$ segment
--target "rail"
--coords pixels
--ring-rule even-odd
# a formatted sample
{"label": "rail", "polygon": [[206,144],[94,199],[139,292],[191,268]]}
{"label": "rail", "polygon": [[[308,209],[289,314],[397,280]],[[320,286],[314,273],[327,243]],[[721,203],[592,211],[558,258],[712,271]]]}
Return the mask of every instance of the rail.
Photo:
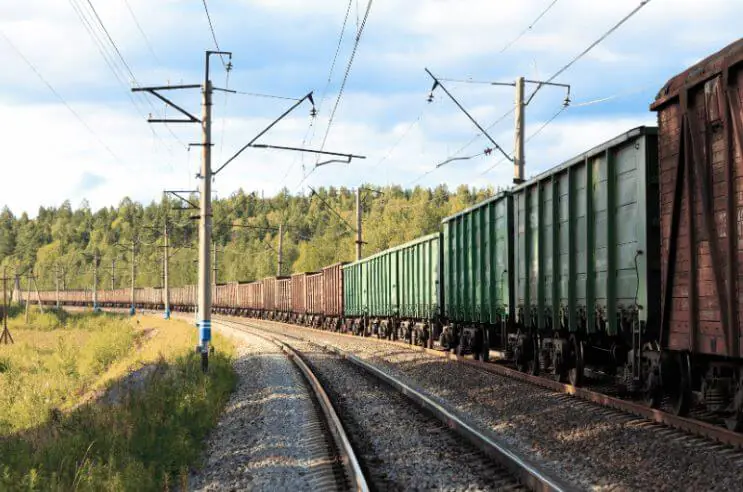
{"label": "rail", "polygon": [[[366,492],[370,490],[365,476],[360,466],[354,450],[346,434],[341,421],[334,409],[327,394],[316,376],[293,348],[277,338],[262,335],[251,330],[252,335],[260,337],[277,345],[298,368],[310,386],[319,404],[333,438],[336,447],[340,454],[348,479],[358,492]],[[214,324],[226,324],[224,320],[213,319]]]}
{"label": "rail", "polygon": [[[427,396],[419,390],[355,356],[334,346],[311,341],[283,333],[282,337],[303,341],[323,348],[347,360],[402,394],[418,406],[442,422],[454,432],[468,441],[506,469],[524,485],[535,491],[556,491],[571,490],[570,486],[540,470],[537,466],[517,454],[501,443],[497,437],[488,431],[478,429]],[[270,333],[270,337],[262,336],[296,353],[288,344],[273,337],[275,334],[258,325],[242,321],[226,320],[222,316],[216,317],[216,322],[229,326],[229,324],[240,326],[239,330],[260,336],[257,332]]]}

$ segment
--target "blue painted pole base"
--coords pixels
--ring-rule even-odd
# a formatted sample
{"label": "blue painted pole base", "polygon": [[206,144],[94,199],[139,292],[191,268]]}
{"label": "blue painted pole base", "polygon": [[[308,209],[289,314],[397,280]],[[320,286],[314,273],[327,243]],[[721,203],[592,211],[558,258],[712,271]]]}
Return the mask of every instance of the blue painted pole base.
{"label": "blue painted pole base", "polygon": [[102,311],[99,305],[96,302],[93,307],[93,311],[94,313],[98,313],[102,312]]}
{"label": "blue painted pole base", "polygon": [[166,309],[163,315],[164,319],[169,320],[171,315],[171,313],[170,309]]}
{"label": "blue painted pole base", "polygon": [[136,314],[136,310],[134,305],[131,305],[129,312],[130,316],[134,316]]}
{"label": "blue painted pole base", "polygon": [[211,339],[211,320],[202,320],[198,323],[199,329],[199,333],[200,343],[202,347],[206,347],[208,343]]}

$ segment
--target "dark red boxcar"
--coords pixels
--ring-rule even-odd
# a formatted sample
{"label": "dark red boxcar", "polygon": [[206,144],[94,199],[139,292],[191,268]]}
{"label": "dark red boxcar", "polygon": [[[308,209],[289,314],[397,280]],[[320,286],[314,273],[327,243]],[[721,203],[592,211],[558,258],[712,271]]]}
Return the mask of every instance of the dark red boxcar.
{"label": "dark red boxcar", "polygon": [[275,310],[284,313],[288,313],[292,311],[292,293],[291,286],[292,284],[291,277],[276,277],[276,303]]}
{"label": "dark red boxcar", "polygon": [[342,269],[343,263],[339,263],[322,268],[323,278],[323,291],[324,313],[326,317],[335,317],[339,318],[343,316],[343,271]]}
{"label": "dark red boxcar", "polygon": [[316,272],[314,273],[308,273],[305,278],[306,302],[306,312],[309,314],[324,314],[323,299],[323,282],[324,276],[322,272]]}
{"label": "dark red boxcar", "polygon": [[739,295],[743,277],[743,184],[743,116],[741,101],[743,90],[743,38],[670,80],[659,93],[651,108],[658,113],[659,134],[662,286],[661,339],[664,346],[670,350],[739,358],[743,344],[742,316],[743,296]]}
{"label": "dark red boxcar", "polygon": [[305,283],[306,275],[305,273],[298,273],[291,276],[291,291],[292,312],[301,315],[306,313],[306,287]]}

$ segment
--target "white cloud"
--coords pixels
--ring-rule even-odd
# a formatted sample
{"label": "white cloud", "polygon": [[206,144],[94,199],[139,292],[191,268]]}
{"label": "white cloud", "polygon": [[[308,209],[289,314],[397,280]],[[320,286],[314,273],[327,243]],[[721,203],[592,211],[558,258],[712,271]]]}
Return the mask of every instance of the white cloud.
{"label": "white cloud", "polygon": [[[511,81],[518,75],[547,78],[638,4],[639,0],[600,2],[561,0],[535,27],[504,53],[498,53],[548,5],[547,0],[500,2],[489,0],[376,0],[325,149],[364,154],[367,160],[319,168],[306,183],[356,186],[361,181],[409,184],[464,145],[477,130],[439,90],[434,104],[424,104],[431,81],[422,69],[428,65],[438,76]],[[163,126],[149,127],[142,117],[150,112],[161,114],[163,106],[156,100],[137,99],[137,110],[112,74],[68,1],[32,0],[0,3],[0,28],[43,74],[119,159],[113,159],[104,146],[56,99],[0,37],[5,70],[0,73],[0,131],[7,140],[4,202],[16,211],[36,212],[39,205],[57,205],[68,198],[76,205],[86,196],[94,208],[117,203],[126,195],[142,200],[157,199],[164,187],[194,187],[199,154],[196,148],[188,154]],[[736,0],[655,0],[559,79],[572,84],[573,100],[584,100],[626,92],[642,87],[660,87],[671,76],[738,37]],[[240,90],[299,95],[314,87],[317,98],[324,85],[347,3],[334,0],[247,0],[209,4],[222,48],[236,51],[232,85]],[[128,0],[163,66],[154,59],[122,0],[92,2],[142,85],[199,81],[204,49],[213,46],[200,2]],[[614,100],[608,114],[598,106],[570,109],[527,145],[527,173],[542,170],[639,124],[655,121],[647,108],[653,89],[639,97]],[[223,197],[239,187],[271,193],[286,185],[293,192],[316,159],[289,152],[250,149],[217,178],[215,187]],[[231,96],[225,109],[222,94],[215,98],[215,167],[280,114],[290,102]],[[262,140],[267,143],[319,147],[353,42],[353,33],[367,3],[352,4],[349,26],[323,110],[308,138],[308,106],[301,107]],[[494,155],[453,163],[424,177],[416,184],[509,184],[513,170],[505,163],[483,177],[478,175],[499,158]],[[446,83],[459,99],[482,124],[490,124],[513,104],[512,88]],[[563,99],[561,89],[544,89],[527,110],[527,134],[548,118]],[[511,115],[490,133],[510,153],[513,144]],[[180,103],[198,113],[199,91],[169,94]],[[171,128],[184,143],[199,140],[198,124]],[[488,141],[480,139],[460,155],[481,153]],[[219,63],[215,61],[215,83],[223,84]]]}

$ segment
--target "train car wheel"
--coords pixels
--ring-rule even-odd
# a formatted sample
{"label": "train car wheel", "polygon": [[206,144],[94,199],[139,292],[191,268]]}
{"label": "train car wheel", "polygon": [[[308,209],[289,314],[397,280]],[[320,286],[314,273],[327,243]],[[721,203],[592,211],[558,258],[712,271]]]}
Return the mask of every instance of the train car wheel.
{"label": "train car wheel", "polygon": [[531,337],[531,356],[529,361],[527,365],[528,373],[532,375],[538,375],[540,371],[539,352],[539,345],[538,341],[536,337]]}
{"label": "train car wheel", "polygon": [[583,385],[584,373],[584,349],[583,342],[578,340],[573,336],[572,341],[573,362],[568,371],[568,380],[570,384],[577,387]]}
{"label": "train car wheel", "polygon": [[646,405],[652,408],[657,408],[661,406],[663,394],[660,379],[659,369],[656,367],[652,367],[645,380],[643,390],[643,399]]}
{"label": "train car wheel", "polygon": [[676,368],[678,372],[678,386],[671,392],[670,401],[674,415],[684,416],[688,414],[691,404],[692,397],[691,386],[691,382],[690,363],[688,353],[679,357],[676,363]]}

